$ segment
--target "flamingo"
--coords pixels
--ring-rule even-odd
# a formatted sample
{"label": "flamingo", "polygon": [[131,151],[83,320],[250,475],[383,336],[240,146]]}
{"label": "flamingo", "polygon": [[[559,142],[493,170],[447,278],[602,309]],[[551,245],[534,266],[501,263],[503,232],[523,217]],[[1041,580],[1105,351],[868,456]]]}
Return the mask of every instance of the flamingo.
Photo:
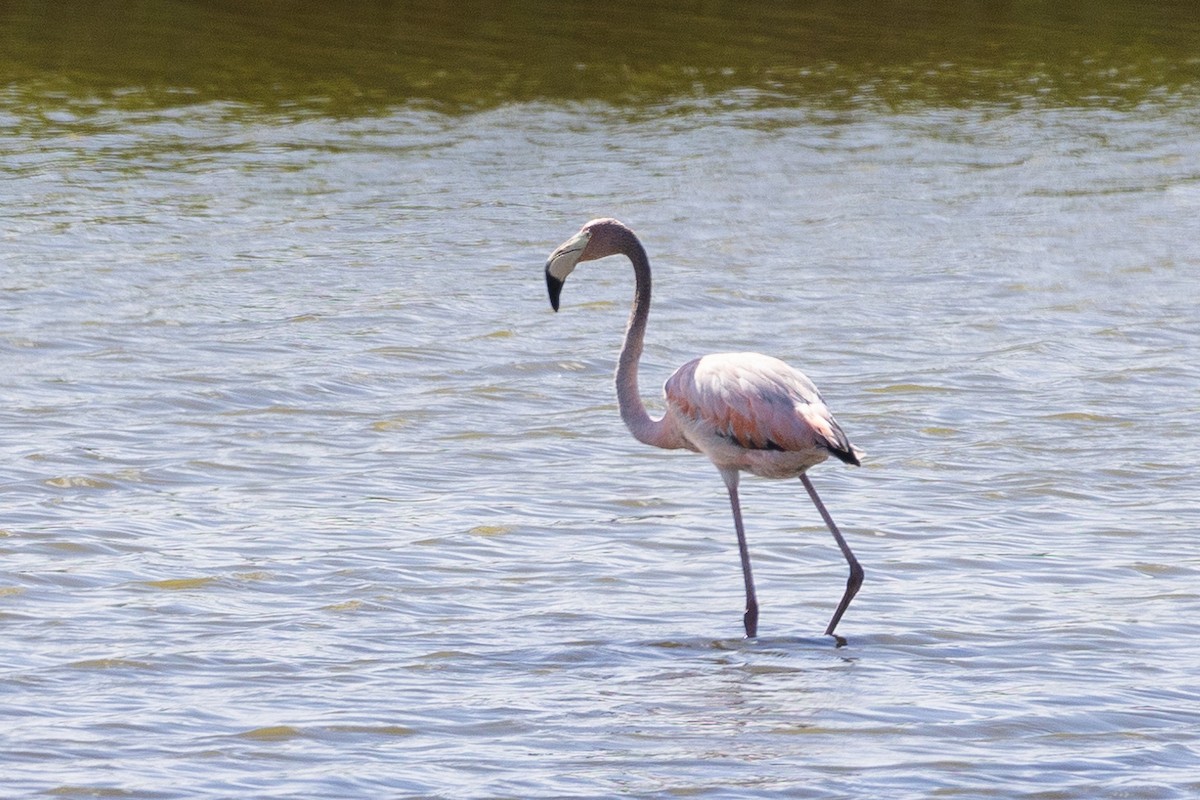
{"label": "flamingo", "polygon": [[779,359],[756,353],[720,353],[706,355],[684,364],[664,382],[665,414],[657,421],[649,416],[638,390],[638,369],[651,301],[651,269],[644,247],[632,230],[616,219],[594,219],[552,252],[544,268],[551,306],[557,313],[563,284],[578,263],[620,254],[631,260],[635,276],[634,298],[615,376],[616,390],[622,419],[638,442],[666,449],[686,449],[706,455],[721,474],[729,495],[747,598],[743,620],[747,638],[757,637],[758,607],[738,492],[741,471],[771,479],[799,478],[835,540],[850,568],[844,593],[824,633],[844,643],[834,630],[863,582],[864,571],[818,495],[806,472],[832,455],[846,464],[859,466],[861,453],[852,446],[810,379]]}

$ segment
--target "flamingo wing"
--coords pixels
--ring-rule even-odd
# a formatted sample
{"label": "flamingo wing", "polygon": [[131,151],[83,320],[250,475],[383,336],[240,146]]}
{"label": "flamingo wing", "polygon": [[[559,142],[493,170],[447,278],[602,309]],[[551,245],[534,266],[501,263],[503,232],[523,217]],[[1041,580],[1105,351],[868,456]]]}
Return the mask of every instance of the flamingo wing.
{"label": "flamingo wing", "polygon": [[[712,436],[748,451],[774,451],[789,453],[823,450],[848,463],[859,464],[857,454],[813,384],[806,376],[778,359],[755,353],[710,354],[685,364],[668,379],[665,390],[668,405],[681,423],[682,428],[701,437]],[[704,450],[703,442],[695,442]]]}

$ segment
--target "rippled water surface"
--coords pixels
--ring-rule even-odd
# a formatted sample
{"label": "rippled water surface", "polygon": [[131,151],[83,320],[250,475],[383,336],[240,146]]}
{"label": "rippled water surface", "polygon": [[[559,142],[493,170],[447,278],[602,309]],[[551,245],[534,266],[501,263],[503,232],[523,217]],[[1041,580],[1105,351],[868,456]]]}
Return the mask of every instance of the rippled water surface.
{"label": "rippled water surface", "polygon": [[[1089,96],[1096,69],[1075,98],[1040,98],[1052,64],[1022,100],[969,101],[971,86],[995,78],[971,65],[961,99],[890,103],[886,83],[921,75],[920,60],[832,103],[779,84],[770,62],[737,87],[761,40],[744,32],[735,70],[631,67],[629,97],[565,98],[518,78],[475,103],[372,100],[346,113],[221,96],[208,72],[190,95],[182,76],[148,100],[128,76],[81,76],[30,56],[0,89],[0,632],[0,795],[78,797],[801,797],[1194,798],[1200,791],[1199,334],[1200,105],[1172,78],[1110,75],[1117,99]],[[814,378],[865,459],[862,470],[826,462],[811,475],[868,571],[866,584],[841,624],[845,647],[820,635],[844,584],[845,564],[798,482],[743,481],[743,502],[762,606],[759,639],[741,639],[741,574],[723,483],[703,457],[642,447],[621,426],[611,380],[633,280],[621,259],[582,264],[552,314],[541,273],[546,254],[588,218],[617,215],[641,234],[657,272],[642,391],[655,409],[659,383],[683,361],[711,350],[760,350],[785,359]],[[645,75],[701,86],[644,103]],[[338,57],[315,45],[295,62]]]}

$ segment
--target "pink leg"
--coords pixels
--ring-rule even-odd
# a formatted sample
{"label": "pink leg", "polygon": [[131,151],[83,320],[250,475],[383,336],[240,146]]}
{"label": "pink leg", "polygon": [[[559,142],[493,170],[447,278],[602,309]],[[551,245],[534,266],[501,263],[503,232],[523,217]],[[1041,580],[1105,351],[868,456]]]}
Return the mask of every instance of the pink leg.
{"label": "pink leg", "polygon": [[735,470],[721,470],[728,490],[738,541],[746,594],[746,606],[743,620],[747,638],[754,638],[757,632],[758,606],[753,581],[749,553],[741,513],[737,488],[739,473]]}
{"label": "pink leg", "polygon": [[801,474],[800,479],[829,529],[832,533],[850,568],[850,574],[844,594],[826,630],[826,635],[834,635],[834,631],[841,618],[861,586],[864,576],[864,571],[817,494],[807,475]]}

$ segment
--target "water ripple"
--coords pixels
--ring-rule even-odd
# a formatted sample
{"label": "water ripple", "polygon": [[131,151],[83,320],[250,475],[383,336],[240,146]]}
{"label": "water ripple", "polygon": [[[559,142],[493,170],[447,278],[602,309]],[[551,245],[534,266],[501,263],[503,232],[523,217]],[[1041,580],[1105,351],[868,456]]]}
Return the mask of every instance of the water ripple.
{"label": "water ripple", "polygon": [[[14,795],[170,797],[445,796],[980,797],[1189,798],[1197,794],[1196,511],[1195,361],[1192,112],[934,110],[820,120],[788,109],[668,114],[657,120],[533,103],[454,119],[408,110],[368,119],[245,122],[215,103],[173,113],[114,117],[86,137],[22,134],[0,146],[12,168],[1,190],[15,225],[5,266],[3,456],[0,615],[5,634],[2,787]],[[703,458],[640,448],[622,428],[610,382],[630,287],[626,266],[584,264],[556,316],[548,311],[539,269],[547,250],[586,218],[618,213],[641,231],[655,261],[657,298],[643,370],[648,398],[672,367],[703,351],[767,350],[806,368],[869,458],[861,471],[822,466],[813,477],[867,568],[867,583],[843,624],[845,647],[819,635],[846,578],[839,553],[798,485],[748,481],[743,499],[762,603],[762,638],[740,639],[741,583],[723,484]]]}

